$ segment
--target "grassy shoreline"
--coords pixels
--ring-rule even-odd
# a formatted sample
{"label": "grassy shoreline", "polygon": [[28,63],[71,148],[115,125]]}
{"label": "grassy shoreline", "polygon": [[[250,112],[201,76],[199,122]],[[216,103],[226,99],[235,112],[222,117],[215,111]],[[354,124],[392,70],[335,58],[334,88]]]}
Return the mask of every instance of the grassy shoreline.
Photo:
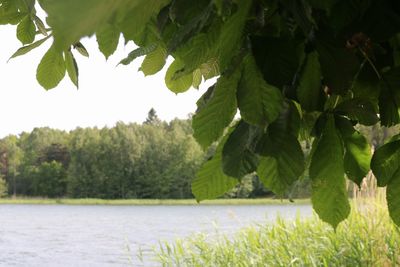
{"label": "grassy shoreline", "polygon": [[233,236],[218,235],[216,236],[209,233],[202,233],[178,239],[174,242],[160,242],[159,247],[154,247],[154,260],[161,266],[180,266],[184,267],[219,266],[308,266],[316,267],[325,266],[339,267],[346,266],[400,266],[400,228],[396,227],[389,217],[386,204],[381,201],[367,199],[363,200],[352,201],[352,211],[348,219],[341,223],[335,231],[331,226],[321,221],[316,215],[312,217],[303,219],[298,217],[294,220],[286,220],[279,218],[274,222],[247,227],[239,231]]}
{"label": "grassy shoreline", "polygon": [[310,204],[310,199],[298,199],[291,202],[288,200],[273,199],[269,198],[249,199],[226,199],[206,200],[198,204],[195,199],[120,199],[112,200],[88,198],[77,199],[61,198],[57,199],[39,198],[0,198],[0,205],[5,204],[20,204],[43,205],[293,205]]}

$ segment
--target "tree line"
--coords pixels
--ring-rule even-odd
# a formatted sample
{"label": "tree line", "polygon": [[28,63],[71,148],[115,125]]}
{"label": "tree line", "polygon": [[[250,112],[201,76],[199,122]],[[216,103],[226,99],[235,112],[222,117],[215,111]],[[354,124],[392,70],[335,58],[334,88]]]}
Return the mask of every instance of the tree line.
{"label": "tree line", "polygon": [[78,128],[69,132],[47,128],[36,128],[30,133],[24,132],[17,136],[11,135],[0,140],[0,171],[3,179],[2,183],[9,195],[50,197],[97,198],[192,198],[190,184],[205,155],[192,136],[191,124],[190,120],[174,120],[168,123],[160,120],[152,109],[144,124],[131,123],[127,124],[119,122],[113,128]]}
{"label": "tree line", "polygon": [[[10,135],[0,139],[0,197],[12,196],[57,198],[61,197],[78,198],[99,198],[112,199],[135,198],[141,199],[146,198],[172,199],[193,198],[191,183],[201,164],[211,156],[215,147],[207,151],[203,151],[194,139],[190,119],[181,120],[176,118],[170,122],[161,121],[158,117],[155,110],[151,108],[145,121],[141,124],[118,122],[113,128],[77,128],[72,131],[68,132],[47,127],[36,128],[29,132],[24,132],[18,135]],[[225,195],[225,197],[253,197],[273,194],[264,187],[256,175],[250,175],[243,178],[241,183]]]}

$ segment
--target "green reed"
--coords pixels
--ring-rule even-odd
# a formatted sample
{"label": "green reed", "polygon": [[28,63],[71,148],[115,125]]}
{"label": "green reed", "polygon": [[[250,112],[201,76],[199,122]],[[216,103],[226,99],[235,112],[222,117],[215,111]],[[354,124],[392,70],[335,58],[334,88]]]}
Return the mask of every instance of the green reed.
{"label": "green reed", "polygon": [[327,224],[318,219],[316,215],[302,220],[299,215],[295,220],[287,221],[279,218],[273,223],[245,228],[232,237],[221,235],[216,236],[204,234],[200,234],[183,240],[178,240],[173,243],[163,243],[154,251],[157,262],[163,266],[236,266],[240,267],[253,266],[361,266],[400,266],[400,231],[391,221],[388,215],[386,206],[382,197],[372,198],[358,198],[353,201],[351,214],[347,220],[339,225],[335,231]]}

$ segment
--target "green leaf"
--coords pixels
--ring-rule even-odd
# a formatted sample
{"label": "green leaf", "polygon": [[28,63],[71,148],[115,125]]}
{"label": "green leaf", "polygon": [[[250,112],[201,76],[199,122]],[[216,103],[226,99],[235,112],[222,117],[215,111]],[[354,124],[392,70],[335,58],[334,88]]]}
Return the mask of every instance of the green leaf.
{"label": "green leaf", "polygon": [[35,25],[32,20],[30,14],[27,14],[21,21],[18,25],[17,28],[17,37],[24,45],[32,43],[34,41],[36,33],[36,29]]}
{"label": "green leaf", "polygon": [[169,15],[171,19],[171,20],[180,25],[183,25],[188,23],[195,17],[197,13],[202,10],[209,5],[210,1],[211,0],[199,0],[195,1],[179,0],[174,0],[171,5],[169,9]]}
{"label": "green leaf", "polygon": [[396,174],[400,169],[400,140],[390,142],[380,147],[375,151],[371,161],[371,168],[373,172],[377,179],[378,186],[385,186],[393,179]]}
{"label": "green leaf", "polygon": [[235,13],[226,20],[222,25],[217,46],[217,54],[219,57],[219,65],[221,70],[225,70],[231,63],[231,61],[237,50],[242,46],[244,39],[244,32],[247,16],[252,6],[252,1],[246,0],[236,0],[237,8]]}
{"label": "green leaf", "polygon": [[[204,31],[194,36],[190,35],[191,38],[184,44],[180,41],[179,46],[175,54],[185,63],[182,69],[182,75],[190,73],[199,68],[201,69],[205,79],[218,75],[221,71],[226,69],[231,63],[233,57],[237,54],[237,50],[241,47],[244,40],[244,29],[247,15],[251,6],[251,1],[237,1],[237,10],[223,22],[218,19],[214,19],[213,23]],[[211,11],[202,14],[207,17]],[[203,24],[203,16],[200,16],[199,19]],[[194,24],[198,30],[197,24]]]}
{"label": "green leaf", "polygon": [[344,95],[349,90],[357,72],[360,70],[360,63],[354,52],[345,48],[345,44],[346,40],[338,39],[334,38],[335,34],[330,29],[320,28],[317,34],[317,50],[319,54],[319,59],[321,67],[323,79],[328,88],[328,91],[332,94]]}
{"label": "green leaf", "polygon": [[257,138],[258,132],[256,128],[248,124],[243,121],[240,121],[229,136],[224,146],[222,154],[222,159],[223,170],[226,175],[234,177],[239,179],[248,174],[255,171],[257,167],[258,163],[258,157],[254,151],[255,145],[255,141]]}
{"label": "green leaf", "polygon": [[76,49],[82,56],[89,57],[89,54],[87,50],[83,45],[81,42],[79,42],[73,45],[74,49]]}
{"label": "green leaf", "polygon": [[301,126],[301,119],[299,110],[296,106],[293,101],[287,100],[283,102],[281,111],[279,115],[268,127],[268,131],[276,133],[279,135],[279,133],[287,132],[297,138],[299,134]]}
{"label": "green leaf", "polygon": [[33,19],[35,23],[35,24],[39,31],[42,35],[46,36],[50,35],[47,32],[46,27],[43,22],[38,16],[34,15],[33,14]]}
{"label": "green leaf", "polygon": [[97,40],[99,48],[99,49],[108,60],[108,57],[114,53],[117,48],[119,41],[120,33],[116,26],[110,23],[105,23],[96,33]]}
{"label": "green leaf", "polygon": [[393,221],[397,226],[400,226],[400,197],[399,199],[400,193],[400,171],[397,171],[395,175],[391,180],[387,186],[386,197],[388,205],[389,214]]}
{"label": "green leaf", "polygon": [[13,24],[13,25],[17,24],[25,17],[27,13],[25,12],[21,12],[19,9],[19,1],[11,0],[7,0],[9,1],[4,1],[1,3],[0,10],[0,25],[9,24]]}
{"label": "green leaf", "polygon": [[321,82],[321,71],[318,57],[318,53],[314,51],[307,55],[306,62],[303,70],[301,76],[297,90],[297,97],[303,109],[307,111],[322,111],[323,107],[324,97]]}
{"label": "green leaf", "polygon": [[314,8],[323,9],[329,11],[330,9],[338,0],[307,0],[308,3]]}
{"label": "green leaf", "polygon": [[[178,31],[174,34],[169,42],[167,47],[169,52],[174,52],[181,44],[186,42],[192,37],[196,35],[205,27],[207,23],[212,12],[212,5],[206,5],[205,8],[200,9],[196,9],[202,11],[198,13],[192,13],[188,22],[178,28]],[[170,9],[173,13],[174,4],[180,1],[174,1]],[[191,2],[185,1],[188,5],[192,6],[196,5]],[[174,15],[171,12],[170,15]]]}
{"label": "green leaf", "polygon": [[379,87],[380,80],[375,71],[371,66],[371,64],[364,64],[353,83],[351,90],[353,94],[353,98],[358,99],[362,99],[370,102],[374,106],[374,110],[378,110],[378,101],[380,93],[380,85]]}
{"label": "green leaf", "polygon": [[396,67],[387,72],[386,71],[383,75],[383,83],[385,83],[391,90],[395,92],[400,90],[400,67]]}
{"label": "green leaf", "polygon": [[51,37],[50,35],[46,37],[33,43],[26,46],[24,46],[20,48],[11,56],[9,60],[16,57],[23,55],[38,47]]}
{"label": "green leaf", "polygon": [[79,77],[78,66],[74,57],[71,51],[67,51],[63,54],[65,55],[65,59],[66,69],[69,76],[71,80],[77,88],[79,87],[78,78]]}
{"label": "green leaf", "polygon": [[237,93],[238,105],[241,116],[247,123],[258,125],[265,125],[275,120],[281,111],[283,98],[281,92],[275,87],[265,82],[252,56],[248,55],[244,58],[243,65],[243,73],[239,85]]}
{"label": "green leaf", "polygon": [[329,115],[321,136],[314,142],[313,146],[316,146],[312,156],[311,163],[309,170],[310,177],[312,181],[312,198],[313,208],[322,220],[331,224],[334,228],[349,215],[350,207],[348,200],[344,174],[344,168],[343,147],[341,138],[335,127],[335,122],[333,116]]}
{"label": "green leaf", "polygon": [[374,107],[368,100],[362,99],[350,99],[342,102],[334,109],[337,113],[348,117],[349,119],[357,121],[361,124],[371,126],[377,123],[379,120]]}
{"label": "green leaf", "polygon": [[221,141],[217,148],[215,155],[211,159],[204,163],[200,170],[196,173],[196,177],[192,183],[192,192],[195,197],[197,201],[208,199],[214,199],[222,195],[226,192],[231,189],[238,184],[238,180],[228,176],[223,173],[222,166],[222,150],[224,146],[228,136],[225,136]]}
{"label": "green leaf", "polygon": [[382,80],[380,81],[380,85],[381,93],[379,97],[379,109],[381,121],[381,125],[389,127],[400,123],[400,92],[400,67],[398,67],[390,70],[382,75]]}
{"label": "green leaf", "polygon": [[142,56],[146,55],[152,52],[156,49],[158,45],[156,43],[152,43],[152,44],[135,49],[129,53],[127,57],[120,61],[119,64],[126,65],[130,64],[132,61],[141,56]]}
{"label": "green leaf", "polygon": [[288,132],[271,132],[263,137],[263,145],[261,149],[261,156],[259,165],[257,169],[257,173],[266,188],[270,189],[279,196],[283,196],[288,189],[299,177],[304,171],[305,166],[304,159],[304,155],[298,140]]}
{"label": "green leaf", "polygon": [[299,60],[299,56],[297,52],[299,43],[294,40],[284,37],[275,38],[262,36],[256,36],[251,38],[252,51],[257,64],[266,82],[281,89],[285,86],[292,85],[296,74],[299,68],[300,61]]}
{"label": "green leaf", "polygon": [[199,87],[202,81],[202,74],[200,69],[196,69],[193,73],[193,82],[192,86],[197,89],[199,89]]}
{"label": "green leaf", "polygon": [[302,174],[305,168],[305,163],[303,151],[297,139],[300,125],[300,117],[299,112],[292,101],[285,101],[283,108],[278,118],[268,126],[267,133],[262,137],[257,146],[257,152],[262,156],[257,171],[258,174],[265,187],[271,190],[282,198],[289,188]]}
{"label": "green leaf", "polygon": [[167,54],[166,48],[162,45],[160,44],[155,50],[146,55],[145,59],[143,61],[140,70],[146,75],[144,76],[156,74],[158,72],[163,68],[166,62]]}
{"label": "green leaf", "polygon": [[[156,15],[160,9],[169,2],[166,0],[162,1],[158,0],[139,0],[135,1],[123,0],[108,1],[110,0],[87,0],[83,1],[77,0],[62,1],[54,0],[39,0],[41,7],[45,10],[48,15],[47,21],[49,25],[53,30],[55,41],[55,48],[62,51],[67,49],[71,45],[77,43],[82,37],[91,35],[108,22],[112,18],[116,17],[125,29],[135,32],[139,29],[144,29],[151,17]],[[124,32],[125,37],[130,35]]]}
{"label": "green leaf", "polygon": [[57,86],[62,79],[64,78],[66,70],[66,65],[64,60],[63,53],[57,50],[53,44],[45,54],[38,66],[37,71],[36,77],[40,85],[46,89],[46,90],[51,89]]}
{"label": "green leaf", "polygon": [[400,118],[399,107],[393,94],[390,90],[384,87],[381,87],[381,92],[379,98],[379,112],[381,124],[383,126],[389,127],[397,124],[400,123]]}
{"label": "green leaf", "polygon": [[236,89],[240,78],[240,71],[236,70],[235,72],[229,75],[222,75],[217,81],[215,87],[212,91],[207,91],[207,101],[203,102],[204,98],[202,97],[198,103],[199,109],[193,117],[192,125],[194,132],[194,136],[198,143],[204,148],[206,148],[214,142],[218,140],[223,133],[225,128],[231,123],[237,111]]}
{"label": "green leaf", "polygon": [[149,44],[145,39],[148,32],[146,29],[151,19],[156,17],[161,9],[167,5],[171,0],[141,0],[131,1],[127,1],[130,2],[131,8],[125,3],[125,10],[124,15],[119,16],[123,19],[120,19],[118,25],[126,41],[127,40],[132,40],[139,46],[145,46]]}
{"label": "green leaf", "polygon": [[205,33],[200,33],[195,36],[185,43],[181,45],[175,53],[184,63],[184,70],[182,74],[190,73],[199,68],[201,69],[205,79],[208,79],[215,76],[219,74],[219,69],[218,56],[216,50],[218,39],[220,36],[220,24],[216,24],[211,27],[209,31]]}
{"label": "green leaf", "polygon": [[184,65],[182,61],[178,59],[175,59],[175,60],[169,67],[166,74],[165,78],[165,82],[169,90],[170,90],[175,93],[181,93],[186,91],[189,89],[193,82],[193,77],[192,73],[187,74],[174,79],[175,75],[181,71],[184,67]]}
{"label": "green leaf", "polygon": [[345,172],[348,178],[360,186],[363,179],[367,174],[369,172],[372,154],[371,153],[371,148],[368,142],[364,136],[354,129],[350,121],[346,119],[342,118],[337,118],[336,121],[337,127],[341,134],[344,145],[346,150],[344,158],[344,166]]}
{"label": "green leaf", "polygon": [[219,66],[217,60],[214,58],[211,59],[205,63],[201,64],[200,67],[201,72],[205,80],[207,80],[219,75],[220,71],[219,70]]}

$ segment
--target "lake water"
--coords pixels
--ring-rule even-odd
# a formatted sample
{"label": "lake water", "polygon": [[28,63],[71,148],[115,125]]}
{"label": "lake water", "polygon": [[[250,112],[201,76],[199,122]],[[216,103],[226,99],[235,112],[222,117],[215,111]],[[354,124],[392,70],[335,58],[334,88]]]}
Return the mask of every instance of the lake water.
{"label": "lake water", "polygon": [[231,234],[243,227],[258,223],[273,223],[278,213],[284,218],[292,219],[299,213],[303,216],[311,216],[312,208],[308,205],[230,205],[160,206],[87,206],[53,205],[0,205],[0,266],[129,266],[156,266],[147,259],[144,264],[140,262],[137,256],[141,250],[147,258],[152,246],[156,246],[160,240],[169,241],[190,236],[198,232],[216,233],[217,229],[219,233]]}

